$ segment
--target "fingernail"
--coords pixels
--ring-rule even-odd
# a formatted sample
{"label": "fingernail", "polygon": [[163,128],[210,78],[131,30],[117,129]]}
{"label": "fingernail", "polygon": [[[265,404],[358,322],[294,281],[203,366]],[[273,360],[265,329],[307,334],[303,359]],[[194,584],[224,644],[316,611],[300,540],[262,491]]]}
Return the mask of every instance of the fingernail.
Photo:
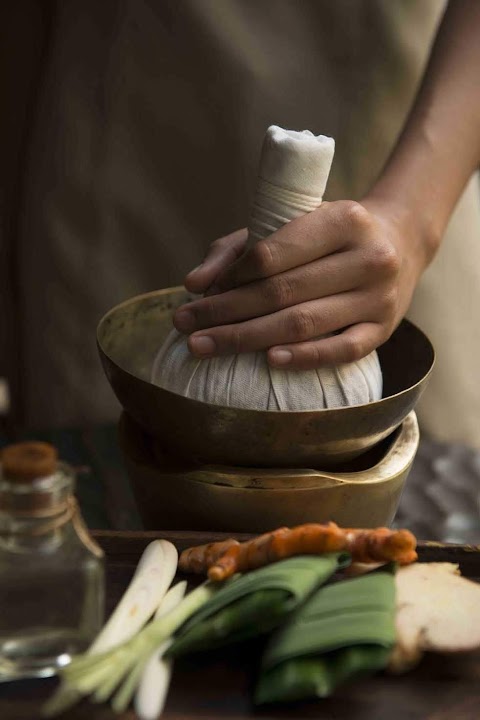
{"label": "fingernail", "polygon": [[278,349],[270,353],[270,357],[273,362],[277,365],[285,365],[290,364],[293,358],[293,354],[290,350],[282,349]]}
{"label": "fingernail", "polygon": [[191,311],[187,310],[180,309],[175,313],[174,318],[174,324],[177,330],[181,332],[187,333],[192,332],[195,328],[195,316]]}
{"label": "fingernail", "polygon": [[216,343],[212,338],[208,336],[203,336],[202,335],[191,338],[189,343],[191,351],[195,354],[206,357],[210,356],[214,354],[216,350]]}

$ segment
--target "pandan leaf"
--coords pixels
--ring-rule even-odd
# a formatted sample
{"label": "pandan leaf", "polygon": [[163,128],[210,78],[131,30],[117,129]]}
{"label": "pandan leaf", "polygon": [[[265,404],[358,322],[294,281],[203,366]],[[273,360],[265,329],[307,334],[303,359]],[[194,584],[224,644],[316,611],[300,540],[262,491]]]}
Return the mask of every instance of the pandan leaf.
{"label": "pandan leaf", "polygon": [[255,701],[259,703],[297,699],[314,696],[323,697],[329,696],[337,686],[353,676],[374,672],[385,667],[395,641],[395,585],[391,567],[353,579],[341,581],[318,590],[311,596],[271,638],[262,661],[262,672],[256,688]]}
{"label": "pandan leaf", "polygon": [[194,652],[208,650],[270,632],[273,628],[278,626],[285,616],[296,608],[318,587],[331,577],[339,567],[344,567],[349,561],[349,556],[345,554],[332,554],[321,556],[301,556],[287,559],[256,570],[227,582],[224,586],[180,631],[168,653],[176,656]]}
{"label": "pandan leaf", "polygon": [[209,618],[194,625],[184,634],[177,638],[169,653],[177,656],[194,652],[213,649],[224,645],[243,641],[253,636],[267,633],[277,626],[286,613],[292,596],[289,592],[281,590],[260,590],[233,602]]}
{"label": "pandan leaf", "polygon": [[386,667],[391,653],[391,648],[385,648],[373,645],[362,645],[349,647],[321,657],[310,657],[300,658],[282,663],[271,670],[261,675],[255,691],[255,703],[259,704],[282,701],[291,701],[314,697],[324,698],[329,696],[340,685],[349,679],[373,673]]}

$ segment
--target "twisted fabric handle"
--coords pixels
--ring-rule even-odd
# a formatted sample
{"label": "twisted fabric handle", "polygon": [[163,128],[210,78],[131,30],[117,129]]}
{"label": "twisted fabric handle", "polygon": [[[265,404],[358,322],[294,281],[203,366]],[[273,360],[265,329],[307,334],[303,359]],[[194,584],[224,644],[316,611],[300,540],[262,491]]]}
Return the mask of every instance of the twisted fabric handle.
{"label": "twisted fabric handle", "polygon": [[267,131],[262,149],[259,171],[255,193],[250,212],[248,247],[267,237],[289,222],[318,208],[321,204],[332,163],[335,145],[333,139],[321,135],[316,137],[309,131],[297,132],[283,129],[277,126],[270,126]]}
{"label": "twisted fabric handle", "polygon": [[318,208],[322,201],[322,196],[312,196],[279,187],[259,177],[257,184],[256,194],[251,207],[249,226],[249,238],[252,243],[267,237],[292,220]]}

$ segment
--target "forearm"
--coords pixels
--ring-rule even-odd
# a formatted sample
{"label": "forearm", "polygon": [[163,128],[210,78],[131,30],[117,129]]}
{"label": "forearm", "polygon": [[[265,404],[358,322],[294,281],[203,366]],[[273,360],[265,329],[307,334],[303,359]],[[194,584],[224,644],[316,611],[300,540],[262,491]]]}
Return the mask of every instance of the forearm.
{"label": "forearm", "polygon": [[413,227],[418,242],[417,253],[421,271],[426,267],[434,255],[454,207],[470,176],[480,164],[480,0],[451,0],[439,29],[419,92],[402,134],[383,172],[367,198],[390,202],[406,227]]}
{"label": "forearm", "polygon": [[[268,349],[268,363],[287,369],[308,369],[357,361],[386,341],[407,311],[418,280],[433,257],[455,205],[468,180],[480,163],[480,0],[452,0],[442,21],[418,95],[403,131],[378,181],[360,204],[347,201],[324,203],[315,211],[291,222],[244,253],[245,237],[231,236],[216,242],[203,265],[187,277],[188,290],[204,293],[213,283],[216,293],[180,308],[175,317],[176,328],[190,335],[189,348],[198,358]],[[232,264],[231,256],[240,255]]]}

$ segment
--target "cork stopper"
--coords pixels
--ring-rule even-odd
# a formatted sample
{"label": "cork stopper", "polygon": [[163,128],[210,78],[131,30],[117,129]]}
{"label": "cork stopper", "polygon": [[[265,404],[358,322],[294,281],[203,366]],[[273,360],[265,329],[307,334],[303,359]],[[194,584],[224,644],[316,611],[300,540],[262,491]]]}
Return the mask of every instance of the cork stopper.
{"label": "cork stopper", "polygon": [[57,451],[52,445],[42,442],[21,442],[5,447],[0,453],[0,462],[2,466],[4,477],[14,482],[27,483],[37,479],[51,475],[55,472],[57,468],[58,456]]}

